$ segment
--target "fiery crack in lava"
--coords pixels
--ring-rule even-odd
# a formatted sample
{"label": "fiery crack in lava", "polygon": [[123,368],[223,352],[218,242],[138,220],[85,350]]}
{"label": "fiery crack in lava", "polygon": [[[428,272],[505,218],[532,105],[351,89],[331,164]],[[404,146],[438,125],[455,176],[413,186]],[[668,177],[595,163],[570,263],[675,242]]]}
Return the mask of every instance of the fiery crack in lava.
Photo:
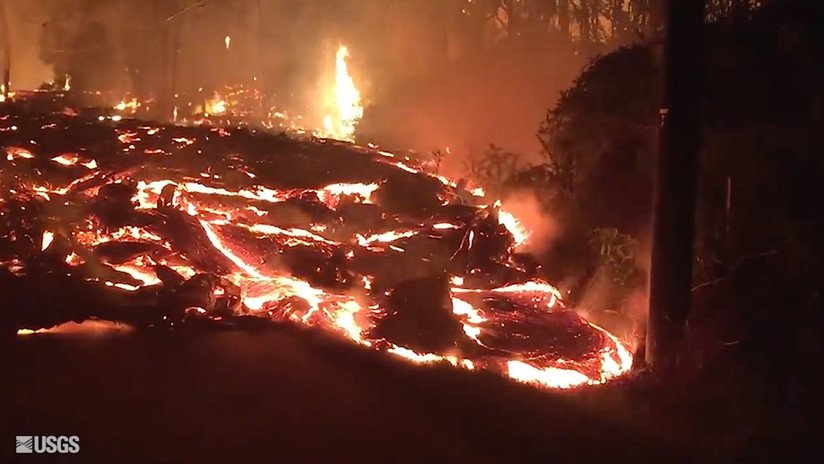
{"label": "fiery crack in lava", "polygon": [[566,308],[560,292],[522,264],[515,250],[529,238],[516,218],[476,192],[460,190],[454,182],[419,171],[414,162],[387,152],[331,140],[298,139],[241,129],[153,125],[128,119],[114,120],[66,108],[60,100],[41,97],[2,105],[5,159],[0,169],[0,285],[9,308],[5,314],[19,334],[39,332],[68,321],[106,320],[158,327],[201,323],[233,326],[260,320],[286,321],[326,329],[359,344],[421,364],[446,362],[461,368],[491,370],[519,381],[560,388],[603,383],[628,371],[633,360],[624,343]]}

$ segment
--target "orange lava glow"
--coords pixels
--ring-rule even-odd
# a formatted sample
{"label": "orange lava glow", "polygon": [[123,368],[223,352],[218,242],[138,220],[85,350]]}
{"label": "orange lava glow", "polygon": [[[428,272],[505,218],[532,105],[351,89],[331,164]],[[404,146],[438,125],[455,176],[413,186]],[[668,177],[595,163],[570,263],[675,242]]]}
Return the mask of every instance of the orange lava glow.
{"label": "orange lava glow", "polygon": [[[432,176],[401,156],[364,147],[347,148],[351,160],[374,164],[375,176],[332,178],[327,171],[308,187],[271,181],[272,176],[294,164],[260,167],[267,159],[251,162],[232,151],[202,162],[212,142],[234,137],[230,131],[140,125],[126,119],[100,122],[113,125],[114,163],[92,149],[51,153],[41,159],[35,148],[4,147],[7,162],[39,163],[61,173],[47,180],[37,172],[8,197],[66,207],[72,200],[85,207],[71,210],[61,227],[40,228],[30,241],[43,255],[53,256],[72,275],[91,268],[95,273],[83,280],[120,294],[164,287],[167,281],[160,269],[177,274],[182,282],[196,274],[209,275],[221,282],[214,295],[218,299],[237,291],[237,305],[231,307],[231,316],[254,316],[324,329],[353,342],[417,364],[446,363],[466,370],[489,370],[519,381],[553,389],[602,384],[628,373],[633,359],[626,345],[610,333],[567,310],[560,291],[537,276],[526,276],[517,267],[511,250],[527,242],[530,234],[516,217],[500,209],[500,203],[490,208],[464,199],[452,206],[450,198],[466,197],[451,180]],[[397,286],[414,278],[392,280],[395,266],[413,268],[439,259],[446,312],[460,341],[445,349],[416,349],[376,330],[392,311],[390,300]],[[349,139],[362,112],[360,95],[346,67],[347,49],[341,46],[336,56],[336,107],[329,129],[336,138]],[[388,208],[385,192],[417,182],[440,192],[432,195],[437,212],[410,212]],[[108,206],[106,188],[126,194],[119,206],[141,221],[105,223],[99,210],[87,205]],[[561,355],[552,351],[555,342],[543,339],[541,329],[552,327],[562,336],[572,333],[569,344],[581,343],[580,354]],[[196,317],[212,318],[208,302],[184,306]],[[1,262],[15,276],[27,270],[19,256]],[[482,278],[479,268],[491,262],[496,269],[513,272]],[[217,94],[205,110],[213,115],[227,110]],[[130,246],[123,256],[106,249],[118,244]],[[494,249],[494,260],[480,261],[483,248]],[[55,329],[18,331],[19,335],[60,332]],[[303,274],[289,269],[290,258],[305,267]],[[127,110],[132,104],[125,100],[117,109]],[[472,191],[475,200],[483,197],[483,191]],[[187,233],[175,237],[174,227]],[[319,148],[329,141],[313,141]],[[451,213],[455,205],[462,215]]]}

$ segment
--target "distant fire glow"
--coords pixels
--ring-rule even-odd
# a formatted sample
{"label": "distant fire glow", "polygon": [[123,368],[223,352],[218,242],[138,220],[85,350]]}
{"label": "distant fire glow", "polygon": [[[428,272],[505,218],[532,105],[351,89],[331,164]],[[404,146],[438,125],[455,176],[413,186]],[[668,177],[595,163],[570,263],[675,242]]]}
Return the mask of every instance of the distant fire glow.
{"label": "distant fire glow", "polygon": [[219,94],[215,93],[214,97],[206,101],[204,108],[204,113],[208,115],[221,115],[227,112],[227,103]]}

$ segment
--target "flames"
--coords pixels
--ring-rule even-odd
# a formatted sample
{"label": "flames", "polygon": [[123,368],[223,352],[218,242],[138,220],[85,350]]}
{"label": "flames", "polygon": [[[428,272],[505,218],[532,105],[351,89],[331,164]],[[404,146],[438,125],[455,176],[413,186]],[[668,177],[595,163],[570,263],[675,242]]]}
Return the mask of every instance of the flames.
{"label": "flames", "polygon": [[122,112],[128,112],[129,114],[133,114],[137,111],[141,104],[136,98],[132,97],[133,98],[123,99],[112,108]]}
{"label": "flames", "polygon": [[342,140],[353,141],[357,124],[363,116],[363,107],[361,103],[361,95],[348,69],[347,58],[349,58],[349,51],[346,46],[340,45],[335,56],[335,63],[334,84],[330,89],[326,89],[324,93],[324,103],[326,114],[323,119],[323,128],[319,132],[319,136]]}
{"label": "flames", "polygon": [[206,116],[211,115],[217,116],[225,114],[227,111],[227,103],[216,91],[212,98],[206,100],[204,104],[204,113]]}
{"label": "flames", "polygon": [[[349,47],[340,44],[333,57],[324,58],[332,66],[329,75],[320,76],[321,85],[313,102],[300,110],[312,116],[305,118],[299,111],[287,110],[276,105],[258,88],[256,76],[252,82],[235,83],[214,89],[199,88],[195,95],[174,94],[178,103],[168,122],[188,124],[197,124],[213,122],[260,126],[269,129],[280,129],[297,135],[310,134],[318,137],[354,142],[357,127],[364,114],[362,94],[350,72],[348,60],[350,56]],[[116,114],[108,117],[114,119],[137,116],[143,111],[156,117],[151,111],[157,99],[154,95],[141,100],[131,95],[103,96],[98,92],[91,96],[96,99],[104,98]],[[226,50],[230,50],[232,38],[227,34],[222,42]],[[66,76],[67,86],[71,77]],[[101,121],[108,118],[100,115]]]}
{"label": "flames", "polygon": [[530,237],[530,233],[514,215],[501,209],[498,212],[499,223],[503,225],[512,233],[516,246],[524,245]]}

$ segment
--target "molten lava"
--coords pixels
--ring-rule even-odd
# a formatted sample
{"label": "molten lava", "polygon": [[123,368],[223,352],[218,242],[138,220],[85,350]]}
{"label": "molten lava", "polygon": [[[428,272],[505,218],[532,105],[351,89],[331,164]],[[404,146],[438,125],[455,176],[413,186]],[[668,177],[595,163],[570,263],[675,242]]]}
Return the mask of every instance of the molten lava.
{"label": "molten lava", "polygon": [[[514,250],[530,236],[515,217],[486,202],[481,192],[462,191],[450,180],[425,174],[411,161],[390,153],[330,140],[300,140],[241,129],[161,125],[66,111],[63,101],[32,101],[21,104],[4,102],[0,116],[5,157],[0,168],[0,286],[15,329],[26,335],[70,320],[112,320],[145,327],[180,327],[191,323],[240,324],[250,319],[287,322],[325,329],[361,345],[422,364],[445,362],[464,369],[493,371],[517,380],[557,388],[604,383],[627,372],[633,360],[626,346],[609,333],[566,309],[560,292],[533,271],[524,271]],[[339,96],[333,135],[350,138],[360,113],[359,95],[346,69],[346,48],[338,51]]]}

